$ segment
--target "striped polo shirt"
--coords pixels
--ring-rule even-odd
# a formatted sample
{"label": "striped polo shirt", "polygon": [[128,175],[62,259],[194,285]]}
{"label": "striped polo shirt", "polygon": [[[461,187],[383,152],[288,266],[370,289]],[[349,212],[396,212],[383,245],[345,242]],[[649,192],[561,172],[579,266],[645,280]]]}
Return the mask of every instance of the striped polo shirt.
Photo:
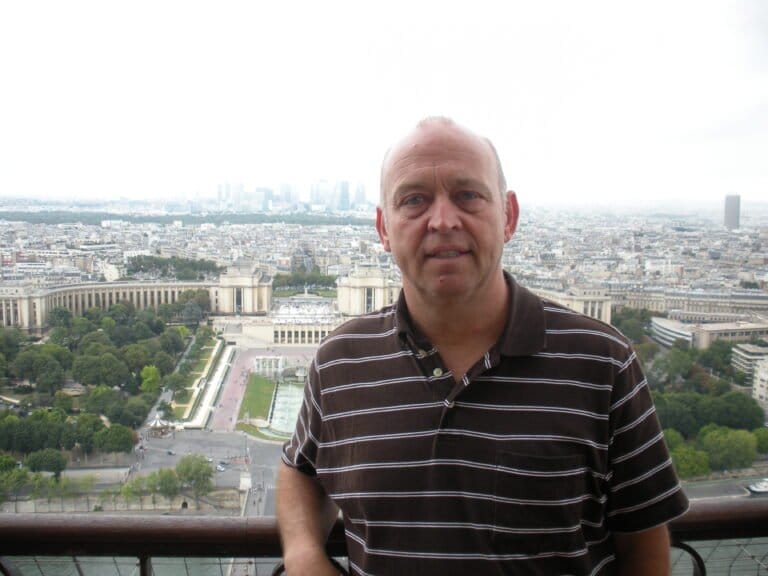
{"label": "striped polo shirt", "polygon": [[316,352],[294,434],[283,450],[284,463],[314,477],[343,512],[351,571],[358,575],[428,574],[612,574],[615,568],[612,532],[633,532],[660,525],[685,512],[688,503],[674,472],[638,360],[627,339],[612,327],[535,296],[506,275],[511,297],[510,314],[501,338],[459,381],[448,371],[437,350],[413,328],[402,292],[396,305],[350,321],[328,336]]}

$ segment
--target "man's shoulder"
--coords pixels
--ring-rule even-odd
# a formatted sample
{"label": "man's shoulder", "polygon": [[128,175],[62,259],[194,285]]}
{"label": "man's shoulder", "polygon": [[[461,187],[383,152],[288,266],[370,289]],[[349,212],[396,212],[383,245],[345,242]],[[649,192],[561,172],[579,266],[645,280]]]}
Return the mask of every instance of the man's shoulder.
{"label": "man's shoulder", "polygon": [[574,342],[580,342],[585,346],[601,344],[613,344],[623,349],[631,349],[631,343],[623,334],[610,324],[567,308],[550,300],[542,299],[546,323],[546,330],[548,334],[556,334],[560,336],[570,336]]}
{"label": "man's shoulder", "polygon": [[372,348],[381,347],[383,341],[396,336],[397,332],[396,323],[396,307],[391,305],[374,312],[352,318],[348,320],[329,333],[318,349],[318,353],[325,355],[333,355],[342,350],[357,350],[364,351]]}

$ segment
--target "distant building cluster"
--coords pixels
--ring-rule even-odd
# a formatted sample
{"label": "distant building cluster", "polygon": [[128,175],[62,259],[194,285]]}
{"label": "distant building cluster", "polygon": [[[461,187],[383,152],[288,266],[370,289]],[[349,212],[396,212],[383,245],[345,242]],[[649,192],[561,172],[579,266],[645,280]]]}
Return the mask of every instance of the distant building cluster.
{"label": "distant building cluster", "polygon": [[[396,301],[400,288],[399,271],[380,243],[372,225],[216,224],[187,225],[182,215],[171,224],[132,223],[114,217],[99,224],[38,224],[0,219],[0,323],[38,333],[46,330],[49,311],[60,305],[78,316],[91,307],[106,309],[116,302],[129,302],[139,309],[175,303],[183,291],[205,289],[209,295],[215,326],[237,330],[265,346],[315,346],[347,317],[371,312]],[[768,225],[743,225],[738,200],[726,200],[725,224],[702,217],[666,215],[607,215],[536,209],[524,211],[517,236],[504,248],[502,263],[522,284],[548,299],[608,323],[614,310],[624,307],[649,310],[667,317],[654,319],[653,338],[667,347],[680,340],[700,349],[721,338],[744,344],[766,337],[768,310]],[[224,271],[188,281],[160,277],[150,272],[129,272],[132,257],[147,256],[213,261]],[[290,272],[315,272],[337,278],[335,300],[307,293],[287,299],[275,296],[273,277]],[[239,202],[271,203],[273,209],[294,198],[293,189],[247,191],[239,186],[221,186],[218,201],[233,207]],[[335,211],[363,200],[365,191],[346,183],[318,181],[313,185],[309,198],[331,203]],[[758,383],[762,373],[756,360],[750,372]]]}
{"label": "distant building cluster", "polygon": [[242,212],[242,211],[290,213],[301,212],[332,212],[367,211],[372,207],[367,198],[365,186],[360,183],[354,184],[347,180],[333,181],[322,179],[311,183],[307,190],[301,190],[296,184],[284,183],[276,187],[260,186],[248,187],[242,183],[223,183],[218,186],[215,201],[211,199],[199,199],[195,201],[194,210],[200,212],[208,210]]}

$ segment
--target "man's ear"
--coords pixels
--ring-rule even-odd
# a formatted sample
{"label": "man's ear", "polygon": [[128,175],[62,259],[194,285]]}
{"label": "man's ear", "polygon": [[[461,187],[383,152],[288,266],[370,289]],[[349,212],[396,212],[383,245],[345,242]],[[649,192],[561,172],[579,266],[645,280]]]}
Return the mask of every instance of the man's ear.
{"label": "man's ear", "polygon": [[386,228],[386,218],[381,207],[377,205],[376,212],[376,229],[380,238],[382,244],[386,252],[390,252],[391,250],[388,235]]}
{"label": "man's ear", "polygon": [[519,213],[519,207],[516,195],[513,191],[507,191],[505,198],[505,212],[506,220],[504,230],[504,236],[505,242],[509,241],[515,233],[518,221]]}

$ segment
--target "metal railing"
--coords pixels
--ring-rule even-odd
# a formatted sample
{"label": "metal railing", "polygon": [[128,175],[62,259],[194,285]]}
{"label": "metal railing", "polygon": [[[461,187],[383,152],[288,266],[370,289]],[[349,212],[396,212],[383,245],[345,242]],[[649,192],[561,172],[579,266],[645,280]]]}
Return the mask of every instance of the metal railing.
{"label": "metal railing", "polygon": [[[87,514],[0,514],[0,573],[9,576],[20,574],[11,557],[35,556],[94,557],[103,556],[136,558],[140,575],[152,576],[152,558],[184,557],[199,558],[279,558],[281,551],[276,522],[273,517],[148,516]],[[674,544],[692,555],[693,574],[706,574],[704,561],[690,544],[697,541],[768,537],[768,497],[693,501],[688,513],[671,523],[670,528]],[[330,556],[346,556],[343,525],[338,521],[326,546]]]}

